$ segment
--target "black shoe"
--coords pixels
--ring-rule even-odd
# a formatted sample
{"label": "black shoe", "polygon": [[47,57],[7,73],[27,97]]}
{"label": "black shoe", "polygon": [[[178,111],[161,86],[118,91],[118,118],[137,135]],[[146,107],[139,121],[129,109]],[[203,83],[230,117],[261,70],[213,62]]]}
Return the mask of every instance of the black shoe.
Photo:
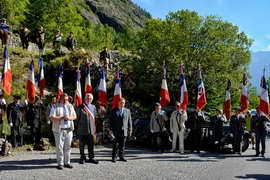
{"label": "black shoe", "polygon": [[260,155],[264,158],[265,158],[265,155],[263,154]]}
{"label": "black shoe", "polygon": [[115,163],[116,163],[116,159],[112,159],[112,162]]}
{"label": "black shoe", "polygon": [[69,164],[65,164],[64,166],[65,168],[69,168],[72,169],[73,167],[73,166]]}
{"label": "black shoe", "polygon": [[255,156],[255,157],[259,157],[260,154],[257,153]]}
{"label": "black shoe", "polygon": [[62,165],[58,165],[57,168],[59,170],[63,170],[63,166]]}
{"label": "black shoe", "polygon": [[79,162],[80,164],[84,164],[85,163],[85,159],[83,159],[81,158]]}
{"label": "black shoe", "polygon": [[92,158],[88,160],[89,163],[98,164],[99,162],[93,158]]}
{"label": "black shoe", "polygon": [[119,159],[119,161],[127,162],[127,160],[126,159],[122,157],[122,158]]}

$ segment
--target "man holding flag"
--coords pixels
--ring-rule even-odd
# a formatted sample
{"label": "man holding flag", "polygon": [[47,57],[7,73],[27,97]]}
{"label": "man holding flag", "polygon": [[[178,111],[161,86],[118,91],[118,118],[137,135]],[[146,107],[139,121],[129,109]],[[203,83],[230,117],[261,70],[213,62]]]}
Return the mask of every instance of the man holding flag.
{"label": "man holding flag", "polygon": [[[256,156],[259,156],[260,154],[261,153],[261,156],[264,157],[265,151],[266,138],[267,130],[266,123],[270,121],[269,120],[267,116],[269,115],[269,102],[268,89],[265,77],[265,71],[262,77],[260,86],[261,88],[260,103],[259,107],[256,108],[256,116],[255,114],[252,118],[252,124],[253,132],[255,132],[256,142]],[[260,143],[262,148],[261,152],[260,151]]]}

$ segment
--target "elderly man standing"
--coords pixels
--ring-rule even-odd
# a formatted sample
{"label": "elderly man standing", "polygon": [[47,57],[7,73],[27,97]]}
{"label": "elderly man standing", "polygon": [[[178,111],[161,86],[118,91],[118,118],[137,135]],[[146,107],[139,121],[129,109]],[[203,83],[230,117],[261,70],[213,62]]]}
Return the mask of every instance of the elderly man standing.
{"label": "elderly man standing", "polygon": [[230,126],[232,131],[233,137],[233,149],[234,153],[237,153],[241,155],[241,147],[242,137],[245,129],[246,123],[244,115],[241,113],[241,109],[242,108],[238,107],[236,109],[236,114],[232,116],[230,122]]}
{"label": "elderly man standing", "polygon": [[85,96],[85,102],[78,108],[77,112],[77,116],[78,126],[77,133],[79,137],[80,143],[80,164],[84,164],[84,163],[86,159],[84,151],[85,144],[88,148],[88,155],[90,164],[91,163],[98,164],[98,161],[94,159],[94,148],[93,137],[96,133],[95,118],[97,114],[96,108],[95,106],[91,104],[93,99],[93,95],[89,93],[88,92]]}
{"label": "elderly man standing", "polygon": [[157,150],[157,152],[160,148],[161,152],[162,153],[163,153],[165,149],[165,136],[164,132],[166,131],[165,123],[168,119],[165,111],[161,110],[161,106],[160,103],[155,103],[155,109],[152,113],[151,115],[150,126],[150,130],[152,134],[153,150]]}
{"label": "elderly man standing", "polygon": [[56,147],[56,153],[57,157],[58,169],[61,170],[63,169],[63,166],[67,168],[73,168],[70,163],[71,145],[73,135],[74,125],[73,120],[76,119],[76,114],[74,108],[69,102],[69,96],[65,93],[61,95],[60,99],[60,103],[56,104],[55,108],[52,108],[50,112],[50,118],[52,121],[52,129],[54,134]]}
{"label": "elderly man standing", "polygon": [[170,151],[175,152],[176,152],[176,145],[177,139],[179,136],[179,151],[182,155],[184,152],[184,139],[185,127],[185,123],[187,120],[187,115],[186,111],[180,109],[180,103],[178,102],[176,102],[176,109],[172,114],[170,120],[170,129],[173,134],[172,150]]}
{"label": "elderly man standing", "polygon": [[261,156],[264,157],[265,151],[265,145],[267,130],[266,123],[270,120],[264,115],[265,114],[261,112],[260,107],[257,107],[256,110],[256,116],[255,114],[252,118],[253,126],[253,132],[255,132],[256,142],[256,155],[254,156],[259,156],[260,154],[260,143],[262,148],[261,152]]}
{"label": "elderly man standing", "polygon": [[116,162],[116,158],[117,152],[118,150],[119,160],[125,162],[128,161],[124,158],[124,154],[125,144],[127,136],[132,134],[132,123],[131,114],[129,109],[125,108],[125,102],[126,102],[124,98],[121,98],[119,103],[119,107],[112,110],[109,120],[109,133],[113,138],[114,136],[113,142],[112,161],[114,163]]}

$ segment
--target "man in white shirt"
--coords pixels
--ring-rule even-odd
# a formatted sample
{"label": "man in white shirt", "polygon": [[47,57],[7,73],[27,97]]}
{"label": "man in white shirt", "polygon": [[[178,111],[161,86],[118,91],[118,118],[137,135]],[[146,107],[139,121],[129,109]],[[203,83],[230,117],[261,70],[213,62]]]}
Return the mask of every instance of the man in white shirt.
{"label": "man in white shirt", "polygon": [[76,114],[73,106],[69,103],[69,99],[68,95],[65,93],[61,95],[60,99],[60,103],[57,103],[55,107],[51,109],[50,114],[49,116],[53,123],[52,124],[52,129],[54,134],[56,147],[56,153],[57,157],[58,169],[62,171],[63,167],[69,168],[73,168],[70,163],[71,144],[73,135],[74,125],[73,120],[76,119]]}

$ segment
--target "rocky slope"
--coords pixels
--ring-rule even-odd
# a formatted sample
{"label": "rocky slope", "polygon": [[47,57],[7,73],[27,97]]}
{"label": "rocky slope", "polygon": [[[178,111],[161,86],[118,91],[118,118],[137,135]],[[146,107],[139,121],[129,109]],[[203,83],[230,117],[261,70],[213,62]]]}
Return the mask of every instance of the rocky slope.
{"label": "rocky slope", "polygon": [[112,27],[118,32],[122,32],[125,26],[141,27],[143,27],[144,22],[152,16],[147,12],[135,4],[130,0],[81,0],[81,4],[82,8],[81,10],[82,14],[83,17],[95,23],[100,23],[105,24]]}

